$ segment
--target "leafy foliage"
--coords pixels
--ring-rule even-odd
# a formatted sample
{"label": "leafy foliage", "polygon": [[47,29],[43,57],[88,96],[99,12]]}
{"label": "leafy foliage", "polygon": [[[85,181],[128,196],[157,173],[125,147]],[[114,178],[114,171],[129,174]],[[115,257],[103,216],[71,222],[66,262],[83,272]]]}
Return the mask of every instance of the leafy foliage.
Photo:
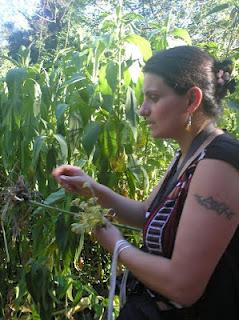
{"label": "leafy foliage", "polygon": [[[0,80],[0,157],[1,219],[0,256],[2,263],[0,267],[1,308],[0,317],[7,319],[102,319],[107,303],[107,289],[110,259],[89,234],[85,235],[83,252],[81,236],[71,232],[74,215],[66,213],[71,210],[77,216],[83,199],[78,199],[58,188],[51,175],[52,168],[63,163],[79,165],[101,183],[106,184],[121,194],[140,200],[146,197],[166,168],[177,146],[168,141],[152,141],[145,124],[138,116],[138,108],[142,101],[142,67],[155,49],[160,50],[182,41],[188,44],[197,44],[208,49],[215,57],[222,57],[230,51],[235,64],[234,76],[238,78],[239,64],[239,49],[235,47],[237,27],[223,15],[222,28],[229,28],[228,37],[225,41],[215,35],[216,44],[213,37],[206,41],[208,34],[202,27],[202,34],[192,30],[198,22],[203,26],[202,13],[211,23],[208,30],[212,27],[215,15],[225,12],[238,16],[237,8],[233,2],[203,9],[203,13],[194,12],[195,21],[185,29],[183,23],[176,25],[174,17],[168,15],[169,1],[144,1],[140,8],[138,2],[112,2],[116,10],[102,10],[97,1],[93,1],[99,14],[95,15],[88,11],[85,1],[51,1],[42,1],[41,12],[30,21],[35,26],[30,46],[12,48],[13,58],[2,56],[2,61],[11,61],[11,66]],[[239,90],[227,98],[222,125],[239,137],[238,123],[239,119]],[[185,20],[186,14],[181,2],[172,8],[181,15],[180,21]],[[135,244],[141,241],[140,235],[131,232],[125,233]],[[25,180],[19,195],[16,181],[18,176],[23,176]],[[49,206],[57,207],[54,212]],[[117,298],[115,302],[117,313]]]}

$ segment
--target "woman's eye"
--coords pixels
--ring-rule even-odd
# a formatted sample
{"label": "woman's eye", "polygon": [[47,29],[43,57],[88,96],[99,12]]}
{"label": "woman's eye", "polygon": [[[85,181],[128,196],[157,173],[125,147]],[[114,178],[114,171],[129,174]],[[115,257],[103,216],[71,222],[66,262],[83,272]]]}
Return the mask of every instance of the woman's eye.
{"label": "woman's eye", "polygon": [[153,102],[157,102],[159,100],[159,96],[155,95],[150,95],[149,97]]}

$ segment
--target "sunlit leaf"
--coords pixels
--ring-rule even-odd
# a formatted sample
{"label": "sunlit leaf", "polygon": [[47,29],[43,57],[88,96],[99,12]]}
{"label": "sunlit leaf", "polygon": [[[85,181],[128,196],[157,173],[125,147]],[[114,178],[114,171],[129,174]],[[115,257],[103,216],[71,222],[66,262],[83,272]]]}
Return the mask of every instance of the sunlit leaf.
{"label": "sunlit leaf", "polygon": [[112,90],[106,78],[106,66],[102,66],[99,71],[99,90],[102,94],[107,95],[112,95]]}
{"label": "sunlit leaf", "polygon": [[191,45],[192,43],[190,36],[187,30],[186,29],[178,28],[174,30],[173,33],[172,33],[174,37],[177,37],[185,41],[185,43],[188,43],[186,44]]}
{"label": "sunlit leaf", "polygon": [[40,85],[34,80],[34,97],[33,108],[33,112],[35,117],[39,116],[41,112],[41,101],[42,93]]}
{"label": "sunlit leaf", "polygon": [[137,82],[142,71],[142,68],[140,66],[138,61],[136,61],[132,63],[128,69],[129,72],[132,80],[134,83],[138,83]]}
{"label": "sunlit leaf", "polygon": [[100,39],[97,44],[96,53],[96,59],[100,59],[99,58],[104,51],[105,47],[106,47],[104,41],[103,43],[103,39]]}
{"label": "sunlit leaf", "polygon": [[152,52],[151,47],[149,41],[148,41],[144,38],[136,34],[132,34],[132,35],[127,36],[125,40],[128,42],[135,44],[139,49],[145,61],[146,60],[147,60],[152,56]]}

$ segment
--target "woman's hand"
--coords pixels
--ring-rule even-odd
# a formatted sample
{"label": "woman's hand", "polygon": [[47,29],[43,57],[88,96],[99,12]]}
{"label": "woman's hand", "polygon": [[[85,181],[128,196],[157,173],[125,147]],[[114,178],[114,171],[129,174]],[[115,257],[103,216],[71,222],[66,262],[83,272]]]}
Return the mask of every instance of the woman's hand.
{"label": "woman's hand", "polygon": [[102,246],[108,251],[111,253],[113,253],[115,245],[118,240],[122,240],[124,239],[122,235],[118,229],[107,220],[106,219],[105,226],[103,227],[97,227],[94,232],[95,237],[96,239],[100,244]]}
{"label": "woman's hand", "polygon": [[78,167],[70,165],[63,165],[53,170],[52,174],[59,184],[68,191],[71,192],[78,193],[84,196],[89,197],[93,196],[94,194],[94,186],[96,185],[96,181],[94,180]]}

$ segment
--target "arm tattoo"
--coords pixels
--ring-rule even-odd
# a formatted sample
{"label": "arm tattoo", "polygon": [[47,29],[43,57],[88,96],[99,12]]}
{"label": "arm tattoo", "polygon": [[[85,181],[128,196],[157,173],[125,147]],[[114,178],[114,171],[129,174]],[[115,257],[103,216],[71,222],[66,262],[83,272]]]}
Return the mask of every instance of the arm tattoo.
{"label": "arm tattoo", "polygon": [[224,203],[223,202],[219,202],[211,197],[204,197],[197,194],[194,195],[194,196],[199,204],[209,210],[213,210],[214,211],[219,215],[223,215],[228,219],[230,220],[233,215],[235,215],[235,213],[231,211],[229,207]]}

